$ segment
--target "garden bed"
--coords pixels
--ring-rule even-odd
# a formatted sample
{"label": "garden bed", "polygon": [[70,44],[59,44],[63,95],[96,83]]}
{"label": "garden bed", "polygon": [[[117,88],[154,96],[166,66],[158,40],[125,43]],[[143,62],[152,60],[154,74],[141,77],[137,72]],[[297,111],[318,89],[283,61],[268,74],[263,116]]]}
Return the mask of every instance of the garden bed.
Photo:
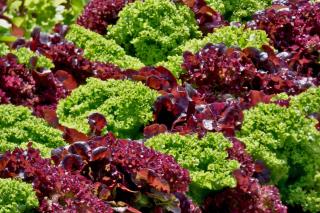
{"label": "garden bed", "polygon": [[166,212],[277,213],[320,212],[320,5],[319,1],[297,0],[274,1],[266,0],[246,0],[238,2],[227,0],[82,0],[60,1],[38,0],[23,1],[0,0],[0,212]]}

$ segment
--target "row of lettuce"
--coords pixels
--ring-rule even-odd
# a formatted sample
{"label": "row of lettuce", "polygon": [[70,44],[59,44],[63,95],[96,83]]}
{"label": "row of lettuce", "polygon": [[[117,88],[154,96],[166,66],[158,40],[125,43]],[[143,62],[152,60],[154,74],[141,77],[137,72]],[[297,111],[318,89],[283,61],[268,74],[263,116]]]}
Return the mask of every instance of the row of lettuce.
{"label": "row of lettuce", "polygon": [[[229,47],[234,46],[242,48],[250,47],[261,48],[262,45],[266,45],[270,42],[265,31],[245,29],[244,26],[227,26],[225,27],[219,28],[213,33],[202,38],[196,39],[192,37],[187,38],[181,45],[177,44],[170,44],[171,47],[164,47],[166,44],[161,45],[156,37],[153,43],[157,43],[157,49],[153,50],[150,49],[149,41],[145,41],[144,48],[139,44],[138,46],[142,48],[140,53],[136,53],[149,57],[155,57],[151,55],[154,54],[159,58],[151,61],[145,64],[151,65],[164,66],[170,70],[176,77],[183,73],[181,66],[183,59],[182,52],[189,51],[195,53],[209,43],[217,44],[222,43]],[[74,24],[70,26],[65,38],[74,43],[80,48],[84,50],[84,57],[90,60],[115,64],[124,69],[139,69],[145,66],[138,58],[127,55],[127,52],[114,40],[112,38],[108,39],[101,35]],[[24,48],[11,52],[18,57],[20,63],[28,64],[31,57],[36,55]],[[50,61],[41,55],[38,55],[38,59],[37,66],[51,69],[54,65]],[[1,43],[1,56],[9,52],[9,48],[3,43]],[[174,37],[165,42],[171,43],[177,36],[170,34]],[[125,32],[125,30],[119,27],[118,32]],[[160,34],[156,36],[165,39],[164,36]],[[119,33],[113,37],[118,38],[121,33]],[[186,27],[190,25],[186,21]],[[140,28],[136,30],[140,33]],[[130,41],[123,43],[131,43]],[[131,18],[126,17],[126,20]],[[169,51],[164,50],[169,48]],[[163,50],[163,53],[158,52]],[[129,49],[136,49],[134,48],[128,48]],[[163,31],[159,29],[159,32]],[[179,29],[177,32],[181,32]],[[144,20],[141,21],[143,24]]]}
{"label": "row of lettuce", "polygon": [[[315,212],[319,211],[319,201],[320,193],[318,189],[320,178],[319,167],[320,133],[316,128],[317,120],[306,116],[320,111],[320,88],[312,88],[297,96],[290,97],[289,107],[285,107],[274,104],[261,104],[246,111],[241,131],[237,132],[237,137],[246,144],[247,150],[255,159],[263,161],[271,171],[271,179],[269,183],[277,185],[281,192],[283,201],[290,204],[303,206],[305,210]],[[152,105],[158,94],[139,83],[119,80],[113,80],[103,81],[95,79],[88,79],[88,83],[73,91],[69,97],[59,103],[57,113],[63,124],[69,127],[75,127],[81,131],[88,132],[89,126],[86,121],[86,117],[91,113],[98,112],[105,115],[108,122],[107,130],[111,131],[120,137],[137,137],[138,129],[152,119]],[[220,190],[226,187],[236,187],[236,182],[232,173],[240,166],[236,160],[228,160],[228,149],[232,146],[231,142],[220,133],[209,133],[200,140],[196,135],[184,135],[164,133],[148,139],[144,144],[162,153],[172,155],[181,166],[189,171],[192,182],[188,193],[192,199],[200,204],[208,193]],[[66,145],[62,137],[62,132],[51,127],[43,120],[32,115],[31,111],[25,107],[9,105],[0,105],[1,122],[1,130],[0,139],[2,152],[12,150],[16,147],[26,148],[29,141],[33,141],[33,146],[41,151],[42,156],[49,157],[51,149],[61,146]],[[21,195],[22,188],[28,187],[16,180],[11,183],[17,187],[20,183],[23,187],[16,191],[12,192],[10,196],[16,195],[16,203],[12,203],[13,199],[2,200],[1,208],[6,210],[20,208],[24,205],[34,207],[35,203],[33,190],[27,190]],[[7,187],[3,187],[0,193],[7,193]],[[3,184],[9,181],[4,179]]]}
{"label": "row of lettuce", "polygon": [[[167,1],[145,0],[109,9],[106,2],[96,0],[89,3],[77,24],[70,25],[66,31],[60,25],[60,35],[47,36],[35,30],[30,41],[19,40],[10,48],[4,44],[0,44],[1,56],[0,65],[1,69],[0,102],[0,151],[0,177],[1,193],[0,212],[22,212],[36,208],[41,211],[84,210],[99,212],[107,212],[137,209],[143,212],[160,208],[166,211],[199,212],[201,207],[203,211],[226,210],[232,212],[240,208],[245,212],[286,212],[287,208],[282,203],[311,212],[318,212],[320,208],[320,162],[318,157],[320,150],[319,114],[320,110],[320,88],[316,87],[318,79],[319,55],[317,43],[317,32],[299,24],[302,16],[310,16],[309,24],[313,26],[317,16],[311,18],[313,11],[319,10],[319,4],[303,1],[299,10],[292,4],[264,12],[251,27],[236,24],[217,28],[211,33],[203,35],[191,10],[187,6]],[[192,131],[185,135],[170,132],[170,126],[184,122],[183,113],[196,117],[196,112],[185,111],[174,119],[175,103],[180,108],[184,107],[186,100],[198,101],[194,91],[186,84],[166,88],[162,85],[156,90],[152,82],[138,82],[145,65],[162,65],[172,72],[178,81],[192,84],[206,99],[194,109],[199,111],[213,103],[212,96],[221,96],[219,101],[229,105],[230,99],[246,98],[250,91],[257,89],[271,95],[281,92],[292,94],[303,93],[292,96],[282,93],[266,103],[253,104],[245,108],[242,124],[232,138],[215,132],[213,121],[205,117],[201,120],[208,133],[200,137]],[[211,6],[232,20],[247,20],[252,13],[272,3],[268,1],[244,1],[240,4],[227,1],[207,1]],[[156,105],[166,96],[173,102],[163,104],[167,111],[172,110],[173,114],[160,114],[155,116],[172,116],[167,132],[145,139],[142,132],[144,127],[154,122]],[[293,35],[299,34],[296,40],[279,36],[283,31],[272,18],[277,12],[286,17],[283,22],[297,21],[300,31],[293,30]],[[111,12],[120,12],[116,22],[100,23],[106,29],[102,32],[90,24],[100,21],[94,17],[88,18],[100,5],[107,5],[103,7],[106,17],[112,16]],[[54,128],[47,123],[48,119],[40,113],[34,103],[51,106],[56,113],[60,128]],[[99,69],[117,73],[138,72],[136,78],[118,79],[118,73],[105,78],[95,74]],[[65,128],[76,129],[78,136],[73,144],[67,145],[61,125]],[[25,16],[30,23],[20,20],[21,26],[42,25]],[[62,78],[73,79],[70,74],[78,81],[62,85],[57,82]],[[292,13],[306,12],[296,19],[285,13],[287,8]],[[178,99],[182,88],[187,91],[187,99]],[[11,1],[8,8],[20,8],[19,0],[15,6]],[[89,118],[96,113],[102,114],[105,118]],[[297,42],[301,42],[301,47],[292,48]],[[87,69],[93,72],[88,74],[95,78],[87,78]],[[245,152],[240,144],[238,140],[246,145]],[[216,205],[210,209],[210,201]],[[291,51],[294,56],[286,57]],[[230,201],[224,204],[220,199]],[[206,45],[210,43],[226,45]],[[52,29],[52,22],[47,29]],[[266,22],[263,17],[270,18]],[[41,151],[33,150],[30,146]]]}
{"label": "row of lettuce", "polygon": [[[30,36],[30,30],[37,26],[39,26],[47,32],[51,30],[56,23],[60,23],[69,24],[73,22],[82,11],[88,0],[55,1],[43,0],[33,0],[25,2],[21,0],[15,1],[7,0],[3,0],[0,2],[2,18],[1,19],[3,23],[1,26],[1,41],[8,41],[16,39],[9,30],[20,28],[22,32],[18,32],[16,36],[23,35],[27,37]],[[271,4],[271,0],[255,1],[249,0],[241,2],[241,4],[228,0],[218,1],[207,0],[206,2],[213,8],[224,14],[227,19],[236,20],[246,20],[256,11],[264,9]],[[115,8],[123,6],[125,2],[120,1],[112,4],[114,4],[112,9],[116,11],[120,9]],[[104,3],[109,4],[107,1],[97,1],[96,5],[100,5],[95,12],[101,11]],[[105,16],[112,15],[107,11],[105,11]],[[96,20],[88,20],[85,22],[94,21],[98,21]],[[88,14],[89,16],[94,12]],[[94,5],[92,9],[94,10]]]}

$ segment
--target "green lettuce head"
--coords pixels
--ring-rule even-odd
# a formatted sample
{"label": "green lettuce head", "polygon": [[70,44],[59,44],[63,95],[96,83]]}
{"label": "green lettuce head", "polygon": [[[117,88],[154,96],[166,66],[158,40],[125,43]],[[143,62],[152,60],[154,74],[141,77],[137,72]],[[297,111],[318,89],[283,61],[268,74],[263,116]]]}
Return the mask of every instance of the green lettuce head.
{"label": "green lettuce head", "polygon": [[109,27],[109,32],[108,37],[115,40],[118,44],[122,46],[129,55],[136,56],[146,65],[153,65],[158,62],[164,60],[167,56],[171,54],[171,51],[189,39],[200,37],[201,33],[198,29],[194,15],[190,9],[186,6],[181,4],[176,4],[169,0],[147,0],[143,1],[136,1],[133,3],[129,3],[119,14],[119,19],[115,25]]}
{"label": "green lettuce head", "polygon": [[8,46],[4,43],[0,43],[0,56],[3,56],[7,54],[8,52],[9,54],[9,50],[10,51]]}
{"label": "green lettuce head", "polygon": [[[69,24],[74,22],[76,18],[81,12],[84,6],[89,0],[6,0],[6,7],[4,13],[5,16],[9,18],[12,23],[24,31],[24,36],[29,37],[32,31],[36,27],[40,27],[43,31],[47,32],[51,31],[55,24],[60,23]],[[11,27],[6,30],[9,31]]]}
{"label": "green lettuce head", "polygon": [[272,0],[244,0],[240,1],[230,0],[205,0],[209,6],[218,11],[227,19],[233,21],[245,21],[250,19],[254,13],[260,10],[263,10],[269,6],[272,2]]}
{"label": "green lettuce head", "polygon": [[249,152],[255,159],[264,161],[267,166],[271,171],[271,176],[272,182],[278,186],[285,201],[292,205],[301,205],[305,211],[317,212],[320,208],[320,133],[315,127],[318,121],[307,117],[310,113],[320,112],[320,96],[319,89],[312,88],[306,92],[291,98],[290,104],[288,108],[273,104],[260,104],[253,108],[244,112],[244,119],[241,130],[237,135],[246,145]]}
{"label": "green lettuce head", "polygon": [[17,213],[27,212],[31,212],[36,209],[39,205],[39,203],[35,192],[33,189],[32,185],[30,184],[25,183],[19,180],[11,179],[0,179],[0,212]]}
{"label": "green lettuce head", "polygon": [[12,150],[16,147],[26,148],[28,143],[28,142],[32,142],[34,148],[40,149],[41,154],[45,157],[50,157],[51,149],[66,145],[62,137],[62,132],[49,126],[44,120],[36,117],[32,115],[32,112],[28,108],[20,106],[9,105],[0,105],[0,152],[4,152],[8,150]]}
{"label": "green lettuce head", "polygon": [[310,88],[306,91],[296,96],[294,96],[290,97],[290,107],[299,110],[305,114],[307,116],[308,116],[313,113],[320,113],[320,87],[314,87]]}
{"label": "green lettuce head", "polygon": [[69,29],[66,35],[66,39],[76,44],[76,45],[84,50],[84,56],[88,59],[92,61],[96,61],[117,64],[120,68],[129,69],[139,69],[145,65],[137,58],[127,55],[124,49],[115,42],[114,40],[105,38],[101,35],[95,32],[89,30],[77,24],[69,25]]}
{"label": "green lettuce head", "polygon": [[107,129],[108,130],[123,138],[139,138],[140,136],[141,130],[147,123],[153,119],[152,108],[153,104],[159,95],[157,91],[151,90],[140,82],[136,82],[128,80],[111,80],[103,81],[93,78],[87,79],[87,84],[79,87],[73,91],[69,97],[59,102],[57,112],[60,122],[64,125],[68,127],[74,128],[84,133],[88,133],[90,128],[87,119],[90,114],[97,112],[105,116],[108,122]]}
{"label": "green lettuce head", "polygon": [[188,169],[190,173],[192,181],[189,193],[192,198],[199,203],[202,202],[204,197],[211,191],[216,191],[228,187],[236,187],[236,181],[232,175],[233,171],[239,168],[239,164],[237,161],[228,159],[228,154],[227,149],[232,147],[232,143],[228,140],[220,133],[208,133],[204,138],[198,139],[197,135],[184,135],[184,136],[177,134],[160,134],[146,141],[145,145],[166,154],[172,155],[179,164],[184,168]]}

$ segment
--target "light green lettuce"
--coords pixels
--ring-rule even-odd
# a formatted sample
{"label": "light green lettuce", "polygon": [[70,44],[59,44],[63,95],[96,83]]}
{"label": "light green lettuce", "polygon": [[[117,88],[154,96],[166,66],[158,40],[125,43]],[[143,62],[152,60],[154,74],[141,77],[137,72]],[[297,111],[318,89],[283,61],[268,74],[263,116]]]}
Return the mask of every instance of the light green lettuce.
{"label": "light green lettuce", "polygon": [[9,54],[9,50],[10,51],[8,46],[4,43],[0,43],[0,56],[3,56],[7,54],[8,52]]}
{"label": "light green lettuce", "polygon": [[181,166],[189,170],[192,181],[189,193],[192,198],[197,202],[201,202],[206,195],[211,191],[216,191],[228,187],[236,187],[236,181],[232,175],[233,171],[240,167],[237,161],[228,159],[228,154],[227,149],[232,147],[232,143],[228,140],[220,133],[209,133],[201,139],[198,139],[197,135],[189,135],[169,134],[165,133],[156,136],[146,141],[145,145],[166,154],[172,155]]}
{"label": "light green lettuce", "polygon": [[209,6],[221,13],[226,19],[233,21],[245,21],[250,20],[253,14],[258,11],[266,9],[267,7],[271,5],[272,1],[273,0],[244,0],[240,1],[230,0],[205,0]]}
{"label": "light green lettuce", "polygon": [[310,88],[306,91],[296,96],[294,96],[290,97],[290,107],[293,108],[297,109],[304,113],[307,116],[313,113],[320,113],[320,87],[314,87]]}
{"label": "light green lettuce", "polygon": [[115,64],[122,68],[129,69],[133,69],[138,70],[145,65],[137,58],[127,55],[124,49],[115,42],[114,40],[105,38],[101,35],[75,24],[69,26],[69,29],[66,35],[67,40],[71,41],[84,50],[84,56],[90,60],[95,61],[111,63]]}
{"label": "light green lettuce", "polygon": [[291,97],[290,106],[285,108],[275,104],[261,104],[244,112],[244,120],[242,126],[241,131],[237,133],[238,138],[244,142],[250,154],[257,160],[263,160],[271,172],[272,183],[278,185],[284,200],[288,203],[294,205],[301,205],[305,211],[317,212],[320,208],[320,133],[315,127],[317,121],[307,117],[310,113],[320,112],[320,97],[319,88],[313,88],[299,95]]}
{"label": "light green lettuce", "polygon": [[201,32],[199,30],[193,13],[187,6],[180,4],[176,4],[169,0],[147,0],[143,1],[136,1],[127,5],[119,14],[119,19],[115,25],[109,27],[108,38],[114,39],[116,42],[124,48],[127,54],[138,57],[145,65],[153,65],[158,62],[164,60],[174,49],[188,40],[193,38],[197,38],[201,36]]}
{"label": "light green lettuce", "polygon": [[141,133],[141,128],[153,119],[152,111],[152,107],[156,99],[159,95],[157,91],[151,90],[140,82],[135,82],[128,80],[111,80],[103,81],[93,78],[87,79],[87,84],[81,86],[74,90],[69,97],[60,101],[58,105],[57,114],[61,123],[62,124],[68,127],[74,128],[84,133],[88,133],[89,129],[87,118],[91,113],[97,112],[102,114],[106,117],[108,124],[106,129],[123,138],[139,138]]}
{"label": "light green lettuce", "polygon": [[15,147],[26,148],[28,142],[33,142],[33,148],[39,148],[44,157],[49,157],[51,149],[66,145],[62,137],[62,132],[49,126],[44,120],[36,117],[32,115],[32,112],[28,108],[20,106],[14,106],[9,104],[7,105],[0,105],[0,152],[4,152],[8,150],[13,150]]}
{"label": "light green lettuce", "polygon": [[[6,10],[4,11],[4,15],[9,18],[12,23],[23,31],[25,37],[30,37],[32,30],[36,27],[41,27],[42,31],[50,32],[53,27],[56,23],[60,23],[69,24],[74,22],[77,17],[81,12],[84,6],[88,0],[6,0]],[[9,31],[10,27],[6,30]]]}
{"label": "light green lettuce", "polygon": [[1,179],[0,177],[0,212],[3,213],[16,213],[31,212],[31,211],[36,209],[39,205],[39,203],[35,192],[31,184],[28,184],[16,179]]}

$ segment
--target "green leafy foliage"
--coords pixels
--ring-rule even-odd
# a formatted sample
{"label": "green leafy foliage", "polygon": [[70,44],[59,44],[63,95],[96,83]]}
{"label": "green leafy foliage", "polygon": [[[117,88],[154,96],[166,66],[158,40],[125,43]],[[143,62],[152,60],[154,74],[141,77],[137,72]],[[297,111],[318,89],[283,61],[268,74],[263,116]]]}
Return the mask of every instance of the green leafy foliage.
{"label": "green leafy foliage", "polygon": [[201,39],[192,39],[177,47],[173,52],[174,56],[168,56],[166,61],[161,62],[157,64],[168,68],[177,78],[183,71],[181,65],[183,61],[183,55],[182,57],[183,52],[188,51],[195,53],[205,46],[206,44],[210,43],[214,44],[223,43],[228,47],[233,46],[237,46],[241,48],[252,47],[260,49],[262,45],[270,43],[265,31],[260,30],[256,30],[246,29],[244,27],[226,26],[227,27],[222,27],[215,30],[214,32],[209,34],[205,37]]}
{"label": "green leafy foliage", "polygon": [[3,56],[7,54],[8,52],[9,54],[9,47],[4,43],[0,43],[0,56]]}
{"label": "green leafy foliage", "polygon": [[175,4],[169,0],[165,0],[161,1],[157,0],[147,0],[145,1],[136,1],[127,5],[119,14],[119,19],[115,25],[109,27],[109,32],[108,37],[114,39],[118,44],[122,46],[129,55],[136,56],[146,65],[153,65],[158,62],[164,60],[167,56],[171,54],[171,51],[189,39],[200,37],[201,33],[198,29],[194,15],[186,5]]}
{"label": "green leafy foliage", "polygon": [[32,210],[37,208],[39,205],[38,199],[37,199],[35,191],[33,189],[32,185],[30,184],[25,183],[19,180],[11,179],[0,179],[0,212],[3,213],[17,213],[28,212]]}
{"label": "green leafy foliage", "polygon": [[320,160],[319,156],[320,152],[320,133],[315,127],[317,121],[306,117],[310,112],[319,112],[320,104],[319,88],[316,89],[312,88],[305,93],[291,98],[290,105],[288,108],[273,104],[260,104],[256,107],[244,112],[244,120],[241,131],[237,134],[240,139],[245,142],[248,150],[255,159],[263,160],[267,166],[271,171],[271,178],[273,183],[278,185],[285,201],[293,205],[301,205],[305,211],[317,212],[320,208]]}
{"label": "green leafy foliage", "polygon": [[54,65],[51,60],[42,55],[35,53],[29,49],[24,47],[23,47],[13,51],[11,52],[16,55],[20,64],[24,64],[28,66],[26,67],[31,67],[30,60],[32,57],[36,57],[37,59],[36,67],[38,67],[50,69],[54,67]]}
{"label": "green leafy foliage", "polygon": [[206,3],[213,9],[217,11],[222,14],[225,14],[226,12],[226,6],[225,4],[226,0],[205,0]]}
{"label": "green leafy foliage", "polygon": [[75,21],[82,12],[85,6],[90,0],[54,0],[58,2],[60,1],[64,7],[62,11],[63,21],[64,24],[69,24],[67,25],[74,23]]}
{"label": "green leafy foliage", "polygon": [[274,95],[271,99],[271,101],[274,101],[285,100],[289,99],[289,95],[286,93],[281,93]]}
{"label": "green leafy foliage", "polygon": [[160,134],[146,141],[145,145],[151,147],[156,150],[173,156],[181,166],[189,170],[192,180],[190,187],[190,194],[193,199],[199,202],[211,191],[219,190],[226,187],[236,187],[236,181],[232,175],[233,171],[239,168],[239,163],[234,160],[227,160],[228,156],[227,149],[232,147],[232,143],[225,138],[221,133],[208,133],[204,138],[198,139],[197,135],[184,135],[184,136],[177,134]]}
{"label": "green leafy foliage", "polygon": [[292,96],[290,102],[290,107],[293,108],[297,109],[301,111],[307,116],[313,113],[320,113],[320,87],[314,87],[307,90],[307,91],[297,96]]}
{"label": "green leafy foliage", "polygon": [[290,104],[290,108],[294,108],[302,112],[307,116],[311,115],[313,113],[319,113],[320,111],[320,87],[312,87],[300,94],[295,96],[289,96],[285,93],[281,93],[276,95],[272,97],[271,101],[285,100],[289,100]]}
{"label": "green leafy foliage", "polygon": [[209,6],[223,14],[226,19],[234,21],[244,21],[249,20],[254,13],[260,10],[262,10],[268,7],[273,2],[270,0],[245,0],[241,1],[229,0],[205,0],[208,4]]}
{"label": "green leafy foliage", "polygon": [[74,24],[70,26],[66,38],[67,40],[71,41],[84,50],[84,56],[89,59],[93,61],[106,62],[113,63],[117,65],[122,68],[133,69],[139,69],[145,65],[138,59],[134,57],[126,55],[125,50],[120,46],[112,39],[108,40],[101,35],[92,31],[86,29],[78,25]]}
{"label": "green leafy foliage", "polygon": [[265,31],[261,30],[257,30],[247,29],[242,26],[243,27],[228,26],[216,29],[213,33],[208,35],[204,40],[207,40],[208,43],[224,43],[227,47],[233,46],[237,46],[241,48],[252,47],[260,49],[262,45],[270,43],[269,42],[269,40]]}
{"label": "green leafy foliage", "polygon": [[107,128],[118,136],[124,138],[137,138],[140,136],[141,128],[150,121],[152,120],[152,106],[159,94],[145,86],[140,82],[135,82],[128,80],[113,80],[103,81],[93,78],[87,79],[87,84],[79,87],[73,91],[69,97],[59,102],[57,112],[59,118],[61,123],[66,126],[77,129],[82,132],[88,133],[89,129],[87,118],[90,114],[97,112],[104,115],[106,118],[108,123]]}
{"label": "green leafy foliage", "polygon": [[29,141],[33,142],[33,148],[39,148],[44,156],[50,156],[50,149],[55,148],[66,145],[62,137],[62,132],[51,127],[43,120],[39,118],[34,117],[29,109],[25,107],[19,106],[14,106],[9,104],[7,105],[0,105],[0,152],[3,152],[9,149],[10,151],[16,147],[26,147]]}
{"label": "green leafy foliage", "polygon": [[[24,31],[24,36],[29,37],[32,30],[36,27],[41,27],[45,31],[50,31],[55,24],[61,22],[67,24],[72,23],[76,17],[80,14],[87,0],[27,0],[6,0],[7,7],[4,13],[5,16],[9,18],[12,23],[13,24]],[[12,28],[8,27],[8,28],[2,32],[4,33]]]}

